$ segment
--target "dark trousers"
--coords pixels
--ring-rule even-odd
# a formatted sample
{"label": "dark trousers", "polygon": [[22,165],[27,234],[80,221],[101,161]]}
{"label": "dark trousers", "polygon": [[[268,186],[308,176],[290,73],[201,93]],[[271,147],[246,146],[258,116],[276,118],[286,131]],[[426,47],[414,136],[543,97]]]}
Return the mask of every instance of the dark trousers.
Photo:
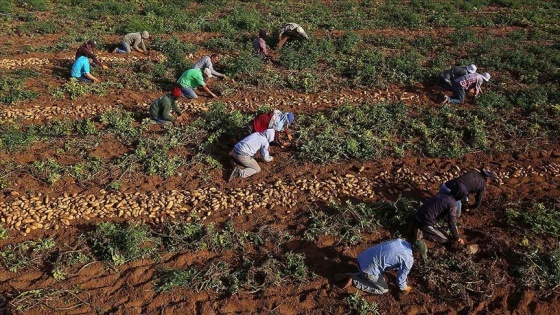
{"label": "dark trousers", "polygon": [[84,76],[83,76],[76,78],[77,81],[85,83],[93,83],[93,80],[90,79]]}
{"label": "dark trousers", "polygon": [[445,77],[440,77],[440,83],[441,87],[445,90],[452,91],[452,84],[450,80],[448,79],[443,78]]}
{"label": "dark trousers", "polygon": [[414,242],[418,240],[423,239],[429,240],[438,243],[446,243],[450,241],[450,237],[449,236],[444,229],[436,226],[428,225],[424,224],[418,220],[414,215],[409,220],[408,231],[406,236]]}
{"label": "dark trousers", "polygon": [[461,103],[464,101],[465,95],[465,89],[459,84],[455,82],[454,81],[452,85],[453,93],[453,97],[451,101],[450,99],[450,102],[457,103]]}

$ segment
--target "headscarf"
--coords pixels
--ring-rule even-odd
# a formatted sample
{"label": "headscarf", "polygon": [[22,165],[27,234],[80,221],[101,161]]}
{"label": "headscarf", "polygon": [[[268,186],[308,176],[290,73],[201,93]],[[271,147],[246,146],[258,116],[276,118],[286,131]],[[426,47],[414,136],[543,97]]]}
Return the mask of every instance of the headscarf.
{"label": "headscarf", "polygon": [[293,113],[291,112],[286,112],[281,114],[279,118],[274,124],[273,129],[280,132],[285,130],[289,128],[289,125],[293,122],[294,118],[295,118]]}

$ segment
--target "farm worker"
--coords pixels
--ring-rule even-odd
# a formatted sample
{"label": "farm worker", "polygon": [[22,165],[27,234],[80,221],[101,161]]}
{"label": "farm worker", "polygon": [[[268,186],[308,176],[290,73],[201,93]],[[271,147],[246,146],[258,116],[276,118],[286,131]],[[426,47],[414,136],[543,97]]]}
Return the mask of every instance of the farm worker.
{"label": "farm worker", "polygon": [[221,55],[214,53],[209,56],[205,56],[200,59],[193,65],[193,69],[197,68],[202,70],[204,73],[205,69],[209,69],[212,76],[217,77],[224,79],[227,77],[225,75],[214,70],[213,65],[213,64],[217,63],[221,59]]}
{"label": "farm worker", "polygon": [[465,192],[465,188],[456,183],[452,187],[448,187],[452,191],[449,193],[439,193],[426,201],[418,208],[413,216],[409,220],[409,231],[411,239],[424,239],[433,241],[437,243],[451,243],[450,237],[444,229],[437,226],[436,223],[440,218],[447,218],[448,227],[451,232],[453,241],[460,246],[464,245],[464,239],[460,238],[456,225],[456,221],[460,214],[457,205],[457,200],[464,198]]}
{"label": "farm worker", "polygon": [[177,119],[170,114],[171,109],[180,117],[182,114],[176,103],[177,99],[182,95],[181,89],[179,87],[175,87],[170,94],[167,94],[153,101],[150,106],[150,115],[152,119],[156,122],[161,124],[175,121]]}
{"label": "farm worker", "polygon": [[273,141],[275,132],[273,129],[268,129],[264,132],[253,133],[242,140],[235,145],[233,151],[233,158],[240,164],[246,168],[242,169],[236,166],[230,175],[229,180],[236,178],[244,178],[249,177],[261,171],[260,167],[253,157],[259,150],[264,161],[269,162],[273,160],[269,153],[269,143]]}
{"label": "farm worker", "polygon": [[[496,175],[492,171],[486,170],[477,171],[471,170],[457,178],[449,181],[441,185],[440,192],[448,192],[451,190],[447,187],[452,187],[455,185],[462,185],[465,189],[464,198],[457,201],[458,213],[461,214],[462,206],[462,202],[465,202],[467,208],[475,209],[479,207],[482,201],[487,184],[496,180]],[[469,198],[469,194],[475,194],[475,202],[473,206],[468,206]]]}
{"label": "farm worker", "polygon": [[[113,53],[127,54],[131,52],[132,49],[136,50],[143,53],[148,52],[143,41],[149,38],[149,33],[146,31],[135,33],[130,33],[124,36],[119,46],[113,50]],[[141,45],[141,48],[138,46]]]}
{"label": "farm worker", "polygon": [[108,67],[102,64],[97,58],[94,54],[93,51],[97,46],[97,44],[95,40],[90,40],[80,46],[76,52],[75,59],[76,61],[80,56],[85,56],[93,61],[94,64],[103,68],[103,69],[107,69]]}
{"label": "farm worker", "polygon": [[[182,91],[183,96],[191,99],[195,99],[198,97],[194,91],[194,89],[200,86],[213,98],[218,98],[206,85],[203,78],[203,74],[202,70],[198,68],[194,68],[188,70],[184,72],[178,80],[178,84]],[[204,73],[208,78],[212,77],[210,69],[206,68],[204,71]]]}
{"label": "farm worker", "polygon": [[269,57],[270,57],[269,54],[266,43],[266,38],[267,34],[265,29],[261,29],[257,38],[254,39],[253,43],[253,47],[255,54],[256,54],[262,58],[265,59]]}
{"label": "farm worker", "polygon": [[279,137],[279,133],[282,132],[287,136],[288,140],[292,140],[292,136],[289,130],[289,126],[294,120],[294,114],[291,112],[282,112],[278,110],[274,110],[274,111],[266,113],[260,114],[247,124],[246,129],[248,135],[255,132],[263,132],[268,129],[272,129],[275,131],[275,135],[274,140],[283,147],[284,144]]}
{"label": "farm worker", "polygon": [[397,270],[397,275],[396,282],[400,290],[404,294],[410,293],[411,287],[407,283],[407,277],[414,263],[413,252],[419,252],[423,259],[427,259],[427,246],[424,241],[420,240],[412,243],[402,239],[396,239],[387,241],[369,248],[360,253],[357,258],[359,272],[355,273],[339,274],[335,275],[335,281],[347,280],[345,288],[352,284],[358,289],[369,293],[378,294],[383,294],[389,291],[388,286],[383,276],[383,273],[392,270]]}
{"label": "farm worker", "polygon": [[484,81],[489,81],[490,77],[490,73],[477,74],[479,73],[472,73],[460,77],[454,80],[452,86],[453,94],[453,98],[445,96],[443,103],[462,103],[464,100],[466,91],[474,87],[475,89],[475,98],[482,92],[481,86]]}
{"label": "farm worker", "polygon": [[444,71],[441,73],[440,82],[443,88],[447,90],[452,91],[452,82],[456,79],[470,73],[476,73],[477,67],[473,64],[470,65],[465,67],[465,66],[458,67],[456,66]]}
{"label": "farm worker", "polygon": [[280,30],[279,37],[279,42],[277,46],[276,50],[280,50],[287,40],[293,40],[297,38],[302,38],[309,39],[308,35],[306,33],[303,29],[302,27],[295,23],[285,23]]}
{"label": "farm worker", "polygon": [[82,57],[77,58],[73,64],[71,70],[71,77],[76,78],[79,82],[92,83],[99,82],[99,79],[90,74],[90,65],[91,59],[85,56],[80,56]]}

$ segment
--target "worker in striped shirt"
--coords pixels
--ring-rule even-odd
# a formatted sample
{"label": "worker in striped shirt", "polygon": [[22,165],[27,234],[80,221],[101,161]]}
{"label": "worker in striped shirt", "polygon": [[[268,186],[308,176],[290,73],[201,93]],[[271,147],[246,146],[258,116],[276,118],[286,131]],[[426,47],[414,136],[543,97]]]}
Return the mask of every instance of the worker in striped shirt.
{"label": "worker in striped shirt", "polygon": [[472,74],[467,74],[456,79],[453,82],[452,88],[453,92],[453,98],[446,96],[442,103],[462,103],[464,100],[466,91],[475,88],[475,98],[482,92],[481,87],[482,83],[489,81],[490,77],[490,73],[477,74],[479,73],[470,73]]}

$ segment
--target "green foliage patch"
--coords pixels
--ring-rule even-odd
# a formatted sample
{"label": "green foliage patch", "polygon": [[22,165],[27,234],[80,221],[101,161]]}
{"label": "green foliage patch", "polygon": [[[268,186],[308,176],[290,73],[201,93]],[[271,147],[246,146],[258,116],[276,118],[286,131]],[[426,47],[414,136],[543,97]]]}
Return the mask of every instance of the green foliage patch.
{"label": "green foliage patch", "polygon": [[37,266],[43,263],[56,245],[54,240],[50,238],[33,241],[27,241],[20,243],[7,245],[0,250],[0,261],[3,265],[6,268],[11,272],[15,273],[30,266]]}
{"label": "green foliage patch", "polygon": [[531,205],[523,204],[518,207],[510,208],[506,209],[505,214],[507,220],[510,226],[515,227],[524,226],[530,228],[535,234],[543,235],[560,236],[560,221],[559,217],[560,213],[560,206],[556,203],[536,203]]}
{"label": "green foliage patch", "polygon": [[309,224],[304,234],[305,239],[311,240],[315,240],[322,236],[330,235],[342,243],[355,244],[359,242],[364,234],[368,233],[372,233],[381,228],[397,228],[406,223],[406,219],[415,212],[415,205],[412,200],[404,199],[400,199],[393,203],[385,201],[380,201],[372,203],[353,203],[349,201],[341,205],[333,203],[327,211],[313,210],[309,217]]}
{"label": "green foliage patch", "polygon": [[130,223],[131,224],[120,224],[105,222],[99,224],[94,231],[89,232],[86,237],[92,252],[98,259],[114,266],[119,266],[131,261],[152,257],[156,254],[157,246],[159,243],[159,239],[155,238],[150,235],[148,227],[146,225]]}
{"label": "green foliage patch", "polygon": [[538,291],[544,296],[551,296],[560,282],[560,246],[558,246],[549,252],[544,252],[537,250],[526,252],[521,254],[521,258],[517,265],[512,270],[513,275],[516,276],[522,286],[534,289]]}

